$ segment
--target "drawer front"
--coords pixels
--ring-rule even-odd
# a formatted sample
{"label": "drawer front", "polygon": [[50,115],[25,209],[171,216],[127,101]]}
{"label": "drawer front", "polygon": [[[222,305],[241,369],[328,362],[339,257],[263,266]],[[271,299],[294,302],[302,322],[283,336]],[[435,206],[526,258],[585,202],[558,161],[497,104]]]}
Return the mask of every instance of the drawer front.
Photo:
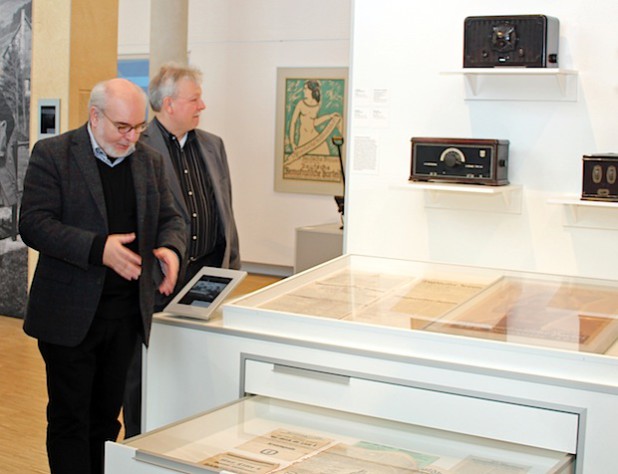
{"label": "drawer front", "polygon": [[495,400],[488,394],[455,393],[439,387],[419,387],[361,377],[357,374],[351,375],[331,373],[327,368],[304,367],[251,359],[245,359],[244,392],[251,394],[256,394],[402,422],[411,424],[574,454],[577,448],[579,414],[563,410],[535,406],[520,400]]}

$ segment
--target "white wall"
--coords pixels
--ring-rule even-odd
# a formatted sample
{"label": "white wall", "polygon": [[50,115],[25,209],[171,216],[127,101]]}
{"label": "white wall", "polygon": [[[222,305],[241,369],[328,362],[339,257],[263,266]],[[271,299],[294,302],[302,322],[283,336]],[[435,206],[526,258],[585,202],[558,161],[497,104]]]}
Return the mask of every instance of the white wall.
{"label": "white wall", "polygon": [[[350,0],[334,0],[293,1],[285,0],[196,0],[189,2],[189,38],[190,62],[204,72],[204,98],[208,108],[202,115],[200,126],[223,137],[226,144],[231,170],[236,218],[239,229],[242,261],[292,268],[294,262],[295,227],[338,221],[339,216],[332,196],[280,193],[274,192],[274,164],[276,73],[278,67],[302,67],[349,66]],[[120,0],[119,39],[119,55],[147,55],[149,48],[149,0]]]}
{"label": "white wall", "polygon": [[[618,278],[618,256],[617,247],[618,209],[580,209],[576,227],[564,225],[572,208],[548,203],[548,199],[566,194],[578,197],[581,192],[581,159],[583,154],[618,151],[618,88],[616,80],[617,44],[614,23],[618,15],[618,4],[611,0],[589,3],[573,0],[538,2],[527,0],[507,4],[488,0],[427,2],[355,0],[353,8],[351,129],[349,133],[348,198],[346,228],[347,252],[354,253],[607,278]],[[560,19],[560,67],[577,70],[578,95],[576,101],[479,101],[465,100],[464,77],[441,73],[462,68],[464,17],[472,15],[515,14],[543,13]],[[497,138],[510,140],[510,182],[522,186],[520,210],[504,212],[493,198],[414,190],[407,182],[410,169],[410,138],[414,136]],[[379,107],[384,119],[371,123],[358,113],[380,105],[376,100],[359,100],[360,92],[386,90],[386,102]],[[519,91],[537,87],[537,78],[504,78],[505,88],[513,87]],[[360,165],[367,138],[377,145],[375,168]],[[437,195],[439,209],[428,201]]]}

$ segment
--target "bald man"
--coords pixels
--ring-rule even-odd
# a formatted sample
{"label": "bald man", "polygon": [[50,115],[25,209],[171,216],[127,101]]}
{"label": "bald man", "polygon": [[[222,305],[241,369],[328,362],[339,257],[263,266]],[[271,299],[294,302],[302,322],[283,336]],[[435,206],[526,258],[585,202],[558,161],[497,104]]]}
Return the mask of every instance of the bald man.
{"label": "bald man", "polygon": [[185,223],[174,206],[168,187],[161,154],[137,141],[145,126],[146,97],[139,87],[123,79],[113,79],[96,85],[90,95],[88,123],[77,129],[40,141],[34,146],[25,178],[20,218],[20,234],[27,245],[40,253],[31,288],[24,325],[25,332],[38,340],[39,349],[46,364],[48,395],[47,452],[52,474],[98,474],[103,472],[104,442],[117,439],[120,428],[118,421],[128,365],[137,340],[148,341],[156,291],[169,296],[176,285],[180,258],[186,251]]}

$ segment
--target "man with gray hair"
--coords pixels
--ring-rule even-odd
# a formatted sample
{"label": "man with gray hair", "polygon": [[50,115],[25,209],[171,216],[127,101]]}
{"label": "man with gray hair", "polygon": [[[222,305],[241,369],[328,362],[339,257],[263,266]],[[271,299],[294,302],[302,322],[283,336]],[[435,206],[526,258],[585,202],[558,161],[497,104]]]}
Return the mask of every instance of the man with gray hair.
{"label": "man with gray hair", "polygon": [[[187,252],[182,261],[179,280],[174,293],[178,291],[204,266],[240,269],[239,243],[232,205],[231,182],[226,152],[222,138],[198,128],[201,113],[206,107],[202,98],[202,73],[195,68],[168,63],[151,80],[149,86],[150,104],[156,116],[141,136],[140,141],[153,147],[163,155],[172,195],[185,221],[187,232]],[[131,436],[141,433],[141,348],[137,347],[135,361],[130,370],[123,409],[126,435]],[[156,309],[161,310],[173,295],[159,300]]]}
{"label": "man with gray hair", "polygon": [[136,343],[148,343],[156,291],[164,295],[171,294],[176,284],[180,260],[186,249],[185,224],[174,205],[168,186],[161,154],[137,141],[145,126],[146,96],[138,87],[125,79],[113,79],[96,85],[91,92],[88,122],[77,129],[37,142],[33,148],[25,178],[20,220],[20,232],[24,242],[40,253],[30,292],[24,324],[25,333],[36,338],[46,366],[48,397],[47,449],[51,474],[99,474],[103,472],[104,442],[117,439],[120,428],[119,418],[127,372]]}

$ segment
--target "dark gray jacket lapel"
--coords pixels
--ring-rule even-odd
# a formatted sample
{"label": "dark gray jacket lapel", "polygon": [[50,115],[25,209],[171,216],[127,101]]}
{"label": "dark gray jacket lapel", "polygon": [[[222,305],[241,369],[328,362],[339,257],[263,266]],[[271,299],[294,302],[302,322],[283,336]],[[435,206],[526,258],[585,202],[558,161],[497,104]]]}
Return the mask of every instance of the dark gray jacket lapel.
{"label": "dark gray jacket lapel", "polygon": [[166,175],[168,176],[169,186],[171,192],[174,198],[174,203],[187,223],[189,222],[188,210],[186,206],[180,185],[178,179],[172,179],[176,174],[168,148],[164,138],[157,124],[153,120],[149,125],[146,131],[142,134],[141,141],[146,144],[152,147],[163,155]]}
{"label": "dark gray jacket lapel", "polygon": [[105,204],[105,199],[98,168],[87,129],[86,124],[82,128],[78,129],[74,135],[71,147],[71,157],[82,174],[86,187],[92,195],[97,208],[107,227],[107,214]]}

